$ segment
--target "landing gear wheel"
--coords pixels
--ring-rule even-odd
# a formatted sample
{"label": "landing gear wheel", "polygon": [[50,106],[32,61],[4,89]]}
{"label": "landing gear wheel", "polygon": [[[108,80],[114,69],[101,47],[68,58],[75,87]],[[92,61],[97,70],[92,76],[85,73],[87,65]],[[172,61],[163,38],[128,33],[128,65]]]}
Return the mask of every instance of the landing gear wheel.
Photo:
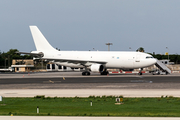
{"label": "landing gear wheel", "polygon": [[109,75],[109,73],[110,72],[106,71],[106,75]]}
{"label": "landing gear wheel", "polygon": [[88,75],[88,72],[85,72],[85,75]]}
{"label": "landing gear wheel", "polygon": [[87,75],[85,76],[90,75],[90,72],[89,71],[85,71],[81,73],[83,74],[81,75]]}
{"label": "landing gear wheel", "polygon": [[100,74],[103,75],[108,75],[110,73],[108,71],[104,71]]}
{"label": "landing gear wheel", "polygon": [[142,72],[141,71],[137,74],[142,75]]}

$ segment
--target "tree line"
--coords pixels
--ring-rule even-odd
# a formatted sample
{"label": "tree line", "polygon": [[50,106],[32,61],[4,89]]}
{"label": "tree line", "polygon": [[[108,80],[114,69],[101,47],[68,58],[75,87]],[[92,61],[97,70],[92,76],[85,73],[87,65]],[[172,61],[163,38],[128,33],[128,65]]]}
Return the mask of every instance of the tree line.
{"label": "tree line", "polygon": [[10,49],[9,51],[5,53],[6,52],[1,53],[3,52],[0,52],[0,66],[1,68],[6,67],[10,67],[12,64],[12,60],[15,59],[32,59],[33,57],[29,55],[22,55],[16,52],[20,52],[16,49]]}
{"label": "tree line", "polygon": [[[171,54],[170,56],[169,54],[169,58],[170,62],[174,62],[176,64],[180,64],[180,55],[176,54]],[[158,59],[159,60],[168,59],[168,56],[168,55],[155,54],[151,54],[153,57]]]}

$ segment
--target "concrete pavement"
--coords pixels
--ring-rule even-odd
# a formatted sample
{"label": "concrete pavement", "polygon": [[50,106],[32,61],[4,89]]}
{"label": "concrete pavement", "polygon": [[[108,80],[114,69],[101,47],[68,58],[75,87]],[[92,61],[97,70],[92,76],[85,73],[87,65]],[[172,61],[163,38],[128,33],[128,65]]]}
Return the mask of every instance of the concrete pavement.
{"label": "concrete pavement", "polygon": [[105,89],[1,89],[0,92],[0,96],[7,97],[33,97],[37,95],[44,95],[47,97],[56,97],[54,96],[61,97],[76,97],[74,96],[83,97],[89,97],[90,95],[99,96],[104,96],[102,95],[111,96],[109,95],[118,96],[122,95],[125,97],[154,97],[169,96],[180,97],[180,89],[127,89]]}

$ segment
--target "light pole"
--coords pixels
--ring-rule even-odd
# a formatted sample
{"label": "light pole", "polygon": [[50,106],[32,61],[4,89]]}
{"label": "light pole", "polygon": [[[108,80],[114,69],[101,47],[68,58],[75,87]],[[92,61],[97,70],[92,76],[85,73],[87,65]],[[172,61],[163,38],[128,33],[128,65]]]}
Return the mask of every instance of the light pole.
{"label": "light pole", "polygon": [[167,46],[166,48],[168,51],[168,61],[169,59],[169,50]]}
{"label": "light pole", "polygon": [[110,51],[110,45],[114,45],[111,43],[106,43],[107,46],[108,44],[108,51]]}

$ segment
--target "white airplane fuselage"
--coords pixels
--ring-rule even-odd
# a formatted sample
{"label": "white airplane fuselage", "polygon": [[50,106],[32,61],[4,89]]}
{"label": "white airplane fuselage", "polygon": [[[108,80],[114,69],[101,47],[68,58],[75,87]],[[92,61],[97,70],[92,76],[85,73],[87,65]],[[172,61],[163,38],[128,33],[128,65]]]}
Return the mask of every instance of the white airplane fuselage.
{"label": "white airplane fuselage", "polygon": [[[51,53],[53,52],[47,51],[43,51],[44,55],[43,59],[49,59],[56,60],[61,59],[70,60],[70,59],[82,61],[102,61],[106,62],[105,66],[107,69],[111,68],[115,68],[130,69],[141,68],[145,67],[150,66],[156,63],[156,59],[155,59],[150,55],[145,53],[137,52],[127,52],[109,51],[58,51]],[[84,66],[80,64],[74,65],[76,64],[72,64],[65,62],[59,62],[60,65],[65,65],[69,67],[84,67]]]}

